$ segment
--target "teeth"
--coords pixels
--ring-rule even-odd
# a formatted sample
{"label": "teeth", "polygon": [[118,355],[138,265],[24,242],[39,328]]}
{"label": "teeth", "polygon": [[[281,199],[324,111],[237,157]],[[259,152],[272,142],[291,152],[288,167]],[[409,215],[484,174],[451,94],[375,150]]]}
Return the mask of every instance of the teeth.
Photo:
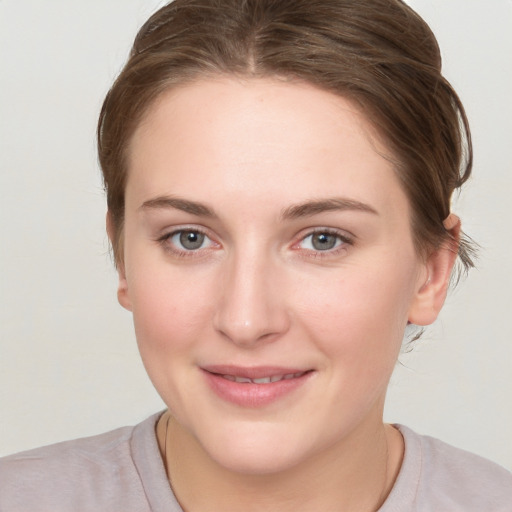
{"label": "teeth", "polygon": [[230,381],[240,383],[244,383],[267,384],[277,382],[283,380],[289,380],[295,378],[301,377],[305,372],[298,372],[293,374],[277,375],[267,377],[252,379],[246,377],[242,377],[230,375],[222,375],[222,377]]}
{"label": "teeth", "polygon": [[251,383],[252,381],[251,379],[243,377],[237,377],[239,376],[235,377],[235,381],[239,383]]}
{"label": "teeth", "polygon": [[265,378],[252,379],[252,382],[258,384],[266,384],[271,382],[271,377],[263,377]]}

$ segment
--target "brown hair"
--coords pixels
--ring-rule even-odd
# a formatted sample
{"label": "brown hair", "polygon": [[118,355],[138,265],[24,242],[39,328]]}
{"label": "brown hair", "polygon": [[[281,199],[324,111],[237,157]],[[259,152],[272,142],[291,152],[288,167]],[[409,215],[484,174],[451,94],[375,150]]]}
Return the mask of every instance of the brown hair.
{"label": "brown hair", "polygon": [[[276,77],[302,80],[354,101],[371,121],[391,151],[397,174],[412,206],[412,231],[418,253],[427,254],[450,236],[442,224],[449,214],[452,193],[468,179],[472,164],[472,146],[467,118],[458,96],[441,73],[441,56],[435,37],[426,23],[410,8],[400,0],[175,0],[158,11],[146,22],[137,35],[128,61],[104,101],[98,124],[98,148],[114,235],[113,246],[116,262],[122,261],[122,240],[125,188],[127,180],[127,150],[132,135],[151,103],[166,89],[204,76],[226,74],[250,77]],[[465,271],[472,266],[471,247],[464,239],[459,248],[459,255]]]}

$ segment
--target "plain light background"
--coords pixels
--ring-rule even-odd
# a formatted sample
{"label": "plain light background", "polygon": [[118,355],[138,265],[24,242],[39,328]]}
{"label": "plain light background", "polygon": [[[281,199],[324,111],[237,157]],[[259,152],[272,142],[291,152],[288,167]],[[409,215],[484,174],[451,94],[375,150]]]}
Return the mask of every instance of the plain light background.
{"label": "plain light background", "polygon": [[[66,439],[90,435],[127,424],[133,424],[164,407],[145,374],[138,355],[130,317],[116,302],[116,276],[110,260],[104,226],[105,204],[95,150],[95,126],[102,99],[125,60],[138,27],[162,3],[154,0],[0,0],[0,455]],[[410,0],[410,4],[426,19],[438,37],[444,58],[445,73],[463,99],[472,126],[475,149],[474,177],[453,208],[462,217],[464,229],[483,246],[478,268],[452,293],[438,322],[425,335],[412,354],[402,356],[390,386],[386,420],[398,422],[484,456],[512,469],[512,200],[512,127],[512,2],[508,0]]]}

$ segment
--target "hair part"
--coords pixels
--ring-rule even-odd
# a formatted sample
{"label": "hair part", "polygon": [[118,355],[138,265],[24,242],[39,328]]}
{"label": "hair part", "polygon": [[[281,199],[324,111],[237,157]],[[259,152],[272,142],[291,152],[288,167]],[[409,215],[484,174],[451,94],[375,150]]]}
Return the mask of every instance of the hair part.
{"label": "hair part", "polygon": [[[275,78],[303,81],[353,101],[368,118],[391,153],[397,175],[410,201],[412,213],[411,229],[417,252],[425,257],[452,237],[442,223],[449,215],[452,195],[470,176],[472,165],[472,145],[468,121],[459,97],[441,73],[441,57],[436,39],[429,27],[415,12],[400,0],[202,0],[175,0],[151,16],[138,33],[128,61],[105,98],[98,123],[98,149],[114,235],[112,243],[116,263],[121,264],[125,192],[129,168],[129,147],[132,136],[151,105],[165,90],[200,79],[222,75],[250,78]],[[474,245],[464,235],[458,246],[460,267],[463,273],[473,266]]]}

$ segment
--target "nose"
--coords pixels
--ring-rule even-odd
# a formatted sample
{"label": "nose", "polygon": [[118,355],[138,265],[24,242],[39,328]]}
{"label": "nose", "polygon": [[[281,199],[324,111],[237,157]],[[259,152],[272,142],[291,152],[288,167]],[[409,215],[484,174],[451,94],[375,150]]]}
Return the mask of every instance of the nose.
{"label": "nose", "polygon": [[254,255],[245,257],[241,256],[226,264],[221,283],[219,283],[220,297],[217,303],[214,318],[214,328],[223,336],[239,346],[247,347],[258,346],[263,342],[269,342],[277,339],[289,329],[289,316],[286,305],[286,294],[282,276],[279,269],[265,258]]}

